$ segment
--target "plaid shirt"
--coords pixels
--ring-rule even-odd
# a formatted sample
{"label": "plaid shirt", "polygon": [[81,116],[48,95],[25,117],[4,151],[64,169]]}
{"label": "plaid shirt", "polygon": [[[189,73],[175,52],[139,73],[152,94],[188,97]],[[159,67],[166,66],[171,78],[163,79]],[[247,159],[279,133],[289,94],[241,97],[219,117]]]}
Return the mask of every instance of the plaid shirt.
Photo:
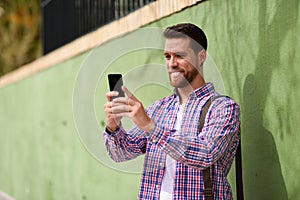
{"label": "plaid shirt", "polygon": [[183,113],[180,132],[176,131],[174,127],[179,106],[179,99],[175,92],[170,96],[155,102],[147,109],[147,113],[155,123],[154,129],[151,133],[147,133],[138,129],[137,127],[133,127],[130,131],[126,132],[122,126],[115,132],[111,134],[104,132],[105,143],[108,151],[112,159],[118,162],[129,160],[134,158],[142,154],[145,154],[144,166],[140,186],[138,199],[149,200],[159,199],[160,189],[164,173],[166,156],[167,154],[176,160],[176,169],[173,190],[173,200],[181,199],[192,200],[204,199],[204,186],[202,170],[211,166],[211,176],[214,193],[214,199],[232,199],[232,192],[228,181],[226,177],[232,164],[239,140],[240,121],[239,116],[239,106],[231,99],[227,97],[222,97],[213,101],[207,113],[204,126],[199,134],[199,125],[201,110],[210,97],[217,95],[212,82],[207,84],[191,93],[185,106]]}

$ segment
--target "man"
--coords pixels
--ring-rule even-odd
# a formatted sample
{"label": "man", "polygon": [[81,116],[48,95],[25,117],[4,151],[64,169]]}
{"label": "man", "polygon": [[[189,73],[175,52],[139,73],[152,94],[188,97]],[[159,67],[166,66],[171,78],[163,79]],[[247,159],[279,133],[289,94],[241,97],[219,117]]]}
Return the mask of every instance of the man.
{"label": "man", "polygon": [[[238,105],[231,99],[227,97],[221,97],[214,100],[207,113],[203,129],[199,131],[200,116],[202,109],[210,98],[218,95],[214,88],[212,83],[206,83],[203,77],[203,64],[206,58],[207,40],[203,30],[192,24],[184,23],[169,27],[164,31],[165,43],[164,55],[171,85],[174,87],[174,93],[170,96],[157,101],[145,110],[141,102],[130,93],[127,88],[122,87],[127,97],[119,97],[111,101],[113,96],[117,96],[117,92],[110,92],[106,93],[107,101],[104,107],[106,115],[106,130],[104,134],[106,147],[111,157],[117,162],[129,160],[145,153],[145,158],[139,193],[139,199],[185,199],[189,200],[204,199],[204,192],[203,170],[210,167],[210,175],[213,187],[214,199],[232,199],[231,189],[226,177],[231,166],[239,140],[239,130],[240,122]],[[122,126],[121,121],[122,117],[129,117],[135,125],[132,129],[126,132]]]}

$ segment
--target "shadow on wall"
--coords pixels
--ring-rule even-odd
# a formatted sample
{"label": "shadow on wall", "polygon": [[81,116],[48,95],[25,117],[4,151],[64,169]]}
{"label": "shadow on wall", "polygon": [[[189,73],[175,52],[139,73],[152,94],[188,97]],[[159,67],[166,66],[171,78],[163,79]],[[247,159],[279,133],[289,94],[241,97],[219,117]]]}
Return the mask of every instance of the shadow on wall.
{"label": "shadow on wall", "polygon": [[244,176],[246,180],[244,184],[245,188],[246,199],[267,200],[265,199],[280,200],[287,200],[288,196],[282,173],[278,154],[272,133],[263,127],[263,114],[267,98],[270,93],[270,86],[272,74],[275,70],[279,68],[280,58],[280,47],[286,37],[288,32],[293,26],[291,23],[286,23],[293,19],[296,21],[300,1],[296,1],[287,2],[283,0],[278,0],[274,16],[271,21],[267,11],[267,1],[259,1],[259,16],[258,55],[256,59],[256,68],[254,73],[247,76],[244,84],[243,93],[243,139],[246,143],[251,145],[244,146],[244,150],[248,153],[244,157]]}
{"label": "shadow on wall", "polygon": [[271,132],[264,128],[262,123],[263,121],[262,117],[264,104],[266,98],[264,94],[260,94],[257,90],[263,90],[262,88],[258,89],[258,87],[264,87],[261,82],[265,79],[259,75],[254,75],[252,74],[247,77],[244,87],[244,114],[243,121],[244,125],[242,133],[242,140],[251,145],[244,146],[243,148],[247,153],[244,157],[243,171],[246,182],[244,183],[246,199],[267,200],[265,199],[280,200],[287,200],[288,198],[286,188],[281,170],[277,149]]}

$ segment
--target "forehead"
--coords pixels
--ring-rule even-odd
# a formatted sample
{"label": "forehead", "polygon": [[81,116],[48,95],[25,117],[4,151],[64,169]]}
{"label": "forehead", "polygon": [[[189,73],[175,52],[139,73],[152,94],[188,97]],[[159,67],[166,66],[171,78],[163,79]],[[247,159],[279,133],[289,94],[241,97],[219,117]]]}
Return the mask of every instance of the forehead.
{"label": "forehead", "polygon": [[167,38],[165,41],[165,52],[175,52],[186,51],[190,49],[190,41],[189,39],[184,37],[179,37],[181,38]]}

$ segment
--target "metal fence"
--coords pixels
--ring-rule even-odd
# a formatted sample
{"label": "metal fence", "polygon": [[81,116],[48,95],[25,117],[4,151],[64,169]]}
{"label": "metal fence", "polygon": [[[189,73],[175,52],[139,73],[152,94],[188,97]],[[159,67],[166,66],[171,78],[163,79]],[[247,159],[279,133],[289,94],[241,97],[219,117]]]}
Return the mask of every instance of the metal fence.
{"label": "metal fence", "polygon": [[106,24],[116,19],[118,19],[138,9],[151,2],[156,0],[75,0],[75,6],[78,13],[79,21],[79,30],[80,34],[84,34],[90,31]]}
{"label": "metal fence", "polygon": [[42,20],[42,30],[43,52],[45,54],[69,42],[106,24],[122,17],[156,0],[41,0]]}

